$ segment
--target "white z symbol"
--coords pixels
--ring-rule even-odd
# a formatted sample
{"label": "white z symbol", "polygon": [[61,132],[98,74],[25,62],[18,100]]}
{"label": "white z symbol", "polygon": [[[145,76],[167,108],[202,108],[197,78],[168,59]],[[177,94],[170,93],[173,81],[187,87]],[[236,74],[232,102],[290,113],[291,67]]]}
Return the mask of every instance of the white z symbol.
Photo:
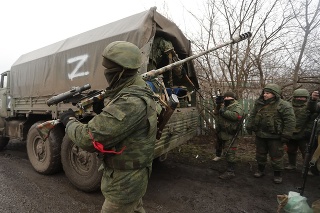
{"label": "white z symbol", "polygon": [[68,72],[68,77],[72,82],[73,78],[85,76],[89,74],[89,71],[79,71],[80,67],[85,63],[88,58],[88,57],[87,53],[86,55],[83,55],[68,59],[67,62],[69,64],[73,63],[77,61],[79,61],[74,69],[70,74]]}

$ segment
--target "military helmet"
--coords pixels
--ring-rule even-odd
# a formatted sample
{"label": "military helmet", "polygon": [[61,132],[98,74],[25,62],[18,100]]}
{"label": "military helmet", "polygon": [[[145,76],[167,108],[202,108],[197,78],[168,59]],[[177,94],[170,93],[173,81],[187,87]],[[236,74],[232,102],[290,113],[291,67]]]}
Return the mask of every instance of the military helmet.
{"label": "military helmet", "polygon": [[293,97],[305,97],[309,98],[309,94],[308,90],[304,89],[296,89],[293,93]]}
{"label": "military helmet", "polygon": [[269,84],[268,84],[264,87],[264,91],[267,91],[272,93],[277,96],[281,96],[281,89],[277,84],[271,83]]}
{"label": "military helmet", "polygon": [[233,99],[237,99],[236,96],[236,94],[230,91],[227,91],[224,95],[224,97],[232,97]]}
{"label": "military helmet", "polygon": [[117,41],[110,43],[104,50],[102,56],[107,59],[125,68],[130,69],[139,69],[142,63],[142,54],[139,48],[135,45],[129,42],[123,41]]}

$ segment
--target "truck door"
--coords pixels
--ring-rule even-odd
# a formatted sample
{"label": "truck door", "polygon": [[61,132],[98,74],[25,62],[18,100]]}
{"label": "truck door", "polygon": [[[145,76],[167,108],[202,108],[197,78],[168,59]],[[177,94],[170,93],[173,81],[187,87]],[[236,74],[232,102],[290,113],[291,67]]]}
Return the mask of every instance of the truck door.
{"label": "truck door", "polygon": [[0,81],[0,117],[7,117],[8,115],[8,111],[10,111],[10,104],[9,87],[9,71],[6,72],[2,73],[1,72]]}

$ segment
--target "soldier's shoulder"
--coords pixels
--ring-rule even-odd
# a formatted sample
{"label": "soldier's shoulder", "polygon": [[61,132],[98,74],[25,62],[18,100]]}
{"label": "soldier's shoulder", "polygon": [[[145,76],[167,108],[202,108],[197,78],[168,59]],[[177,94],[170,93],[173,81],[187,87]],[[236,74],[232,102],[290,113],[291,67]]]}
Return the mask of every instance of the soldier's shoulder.
{"label": "soldier's shoulder", "polygon": [[281,106],[288,107],[292,107],[292,106],[291,102],[287,101],[283,99],[280,99],[279,102],[280,107]]}

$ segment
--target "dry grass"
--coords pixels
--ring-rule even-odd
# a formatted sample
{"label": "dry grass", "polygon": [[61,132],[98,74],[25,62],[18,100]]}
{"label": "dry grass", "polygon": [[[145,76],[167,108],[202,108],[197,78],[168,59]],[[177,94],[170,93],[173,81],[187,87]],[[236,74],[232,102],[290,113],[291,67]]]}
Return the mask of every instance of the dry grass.
{"label": "dry grass", "polygon": [[[180,163],[183,163],[191,165],[195,165],[201,167],[208,167],[212,164],[212,160],[215,156],[215,142],[216,140],[214,136],[197,136],[187,142],[179,147],[173,150],[169,153],[168,158]],[[238,162],[247,163],[245,162],[251,163],[255,161],[255,149],[254,138],[250,137],[239,137],[238,142],[239,144],[237,154],[236,154]]]}

